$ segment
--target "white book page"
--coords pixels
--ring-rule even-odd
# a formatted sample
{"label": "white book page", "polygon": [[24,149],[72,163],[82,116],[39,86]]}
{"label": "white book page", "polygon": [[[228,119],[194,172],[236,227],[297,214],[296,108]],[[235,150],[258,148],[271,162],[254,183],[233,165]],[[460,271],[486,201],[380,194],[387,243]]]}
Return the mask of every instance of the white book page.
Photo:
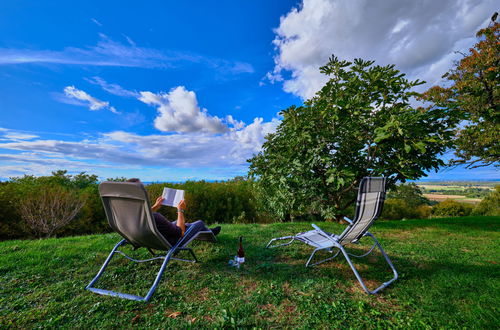
{"label": "white book page", "polygon": [[169,188],[164,188],[162,196],[164,199],[162,203],[162,205],[177,207],[180,201],[184,199],[184,190],[180,190]]}

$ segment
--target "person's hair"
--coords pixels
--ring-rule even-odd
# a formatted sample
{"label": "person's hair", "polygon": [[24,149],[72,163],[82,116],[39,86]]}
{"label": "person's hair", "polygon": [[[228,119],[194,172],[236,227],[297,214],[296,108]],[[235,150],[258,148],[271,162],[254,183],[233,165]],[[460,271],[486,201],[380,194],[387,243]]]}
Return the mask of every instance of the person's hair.
{"label": "person's hair", "polygon": [[140,179],[136,178],[131,178],[126,181],[129,182],[139,183],[141,182]]}

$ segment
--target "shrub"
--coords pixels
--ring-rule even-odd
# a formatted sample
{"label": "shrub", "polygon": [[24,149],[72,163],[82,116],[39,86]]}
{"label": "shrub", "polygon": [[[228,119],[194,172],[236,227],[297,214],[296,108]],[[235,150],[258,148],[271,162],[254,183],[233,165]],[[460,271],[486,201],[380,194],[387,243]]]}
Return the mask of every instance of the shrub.
{"label": "shrub", "polygon": [[17,205],[19,205],[19,199],[15,197],[16,192],[13,186],[7,182],[1,182],[0,185],[0,239],[10,239],[21,238],[28,234],[23,225]]}
{"label": "shrub", "polygon": [[500,185],[495,186],[495,191],[492,192],[487,196],[479,203],[476,206],[472,212],[472,215],[498,216],[500,216]]}
{"label": "shrub", "polygon": [[389,220],[399,220],[407,217],[409,207],[407,203],[401,199],[387,199],[384,204],[382,213],[381,218]]}
{"label": "shrub", "polygon": [[423,204],[419,206],[415,209],[417,215],[416,218],[423,219],[425,219],[430,218],[432,210],[432,206]]}
{"label": "shrub", "polygon": [[47,187],[43,192],[39,191],[29,193],[20,205],[20,212],[23,218],[30,230],[35,236],[40,237],[45,236],[50,237],[59,229],[73,220],[85,203],[79,197],[76,191],[66,189],[60,186],[53,187]]}
{"label": "shrub", "polygon": [[[260,222],[261,218],[259,213],[257,200],[252,182],[240,179],[222,182],[190,181],[180,184],[154,183],[145,186],[151,203],[154,203],[157,197],[161,195],[164,187],[168,187],[178,189],[182,189],[186,191],[185,197],[187,205],[186,216],[190,221],[200,219],[204,220],[208,224],[216,222],[223,223],[245,223]],[[175,208],[162,207],[159,211],[169,219],[176,219],[176,212]]]}
{"label": "shrub", "polygon": [[444,201],[437,204],[432,207],[432,216],[451,216],[455,217],[462,216],[468,216],[471,212],[474,207],[470,204],[465,203],[461,203],[451,199],[448,199]]}

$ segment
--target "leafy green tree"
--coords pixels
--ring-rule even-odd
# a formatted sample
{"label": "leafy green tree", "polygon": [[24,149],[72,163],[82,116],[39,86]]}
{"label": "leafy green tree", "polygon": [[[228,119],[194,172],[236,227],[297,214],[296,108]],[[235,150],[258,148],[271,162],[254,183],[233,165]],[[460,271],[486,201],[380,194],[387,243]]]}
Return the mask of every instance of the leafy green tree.
{"label": "leafy green tree", "polygon": [[410,207],[415,208],[423,204],[429,205],[432,202],[424,196],[420,188],[413,182],[409,182],[411,183],[401,184],[396,186],[387,194],[387,198],[398,199],[404,200]]}
{"label": "leafy green tree", "polygon": [[495,186],[495,191],[492,192],[487,196],[479,203],[476,206],[472,212],[472,215],[498,216],[500,216],[500,185]]}
{"label": "leafy green tree", "polygon": [[449,87],[434,86],[423,95],[423,99],[432,102],[431,108],[447,108],[464,121],[463,127],[457,131],[455,158],[451,164],[467,164],[467,167],[472,168],[494,164],[498,167],[500,159],[500,44],[500,23],[495,23],[477,33],[479,40],[457,64],[454,68],[444,75],[450,83]]}
{"label": "leafy green tree", "polygon": [[321,72],[329,76],[330,80],[314,97],[298,107],[293,106],[279,113],[284,117],[275,134],[268,135],[262,151],[250,160],[250,176],[257,178],[268,209],[282,218],[292,218],[304,213],[315,214],[324,218],[340,217],[355,200],[355,189],[364,176],[384,176],[388,178],[388,188],[392,188],[396,182],[419,178],[425,175],[425,171],[438,168],[444,163],[439,157],[449,146],[456,120],[448,114],[449,110],[437,107],[426,110],[413,108],[410,104],[410,98],[416,95],[412,88],[423,83],[419,81],[410,81],[392,65],[379,67],[372,61],[357,59],[353,62],[341,61],[333,56],[327,65],[320,68]]}

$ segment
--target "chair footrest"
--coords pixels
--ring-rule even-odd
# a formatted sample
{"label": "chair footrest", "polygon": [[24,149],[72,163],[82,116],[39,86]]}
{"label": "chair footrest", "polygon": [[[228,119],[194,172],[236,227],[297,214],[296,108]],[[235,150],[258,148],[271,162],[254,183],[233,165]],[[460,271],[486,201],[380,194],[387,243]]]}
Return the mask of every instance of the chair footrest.
{"label": "chair footrest", "polygon": [[86,288],[86,289],[95,293],[103,295],[115,296],[117,297],[124,298],[137,301],[145,301],[145,298],[143,297],[138,296],[130,294],[116,292],[108,290],[101,289],[90,287]]}

